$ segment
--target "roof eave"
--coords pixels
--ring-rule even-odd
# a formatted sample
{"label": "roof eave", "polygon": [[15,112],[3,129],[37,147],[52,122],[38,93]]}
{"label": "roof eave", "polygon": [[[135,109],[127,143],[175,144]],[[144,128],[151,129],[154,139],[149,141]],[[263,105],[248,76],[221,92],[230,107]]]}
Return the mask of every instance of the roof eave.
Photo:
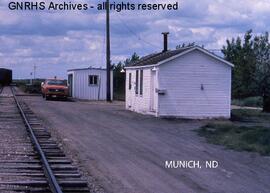
{"label": "roof eave", "polygon": [[233,66],[235,65],[230,62],[212,53],[207,50],[201,48],[197,46],[196,48],[208,55],[226,64],[232,67],[235,67]]}
{"label": "roof eave", "polygon": [[231,63],[220,57],[219,57],[216,55],[204,49],[199,47],[200,46],[195,46],[183,52],[171,57],[159,62],[160,63],[150,65],[140,66],[135,66],[125,67],[125,69],[135,69],[142,68],[155,67],[161,65],[177,58],[184,55],[189,53],[195,50],[198,50],[206,54],[211,57],[216,59],[225,64],[229,65],[230,67],[234,67],[234,64]]}
{"label": "roof eave", "polygon": [[83,68],[79,69],[80,68],[76,69],[70,69],[66,71],[69,72],[80,71],[91,70],[102,70],[103,71],[107,69],[103,68]]}
{"label": "roof eave", "polygon": [[143,65],[140,66],[136,66],[124,67],[124,69],[134,69],[145,68],[149,68],[158,66],[158,64],[150,64],[152,65],[147,65],[143,66]]}
{"label": "roof eave", "polygon": [[158,67],[160,65],[166,63],[179,57],[189,53],[195,50],[197,50],[201,51],[209,56],[214,58],[220,61],[221,62],[226,64],[230,66],[230,67],[234,67],[234,64],[233,64],[229,62],[224,59],[223,59],[208,51],[204,49],[197,46],[194,47],[183,52],[167,59],[162,61],[157,64]]}

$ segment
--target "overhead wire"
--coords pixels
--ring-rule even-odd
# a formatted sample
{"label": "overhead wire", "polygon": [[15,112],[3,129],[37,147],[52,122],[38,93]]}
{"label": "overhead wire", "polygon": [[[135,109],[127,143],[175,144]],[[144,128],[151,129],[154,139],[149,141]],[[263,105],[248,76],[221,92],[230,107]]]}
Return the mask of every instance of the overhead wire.
{"label": "overhead wire", "polygon": [[119,18],[119,21],[126,27],[127,31],[128,31],[133,35],[139,40],[145,43],[146,44],[147,44],[155,48],[161,49],[160,48],[160,47],[147,41],[144,39],[139,35],[132,29],[130,29],[132,28],[127,25],[129,24],[126,24],[118,14],[114,14]]}

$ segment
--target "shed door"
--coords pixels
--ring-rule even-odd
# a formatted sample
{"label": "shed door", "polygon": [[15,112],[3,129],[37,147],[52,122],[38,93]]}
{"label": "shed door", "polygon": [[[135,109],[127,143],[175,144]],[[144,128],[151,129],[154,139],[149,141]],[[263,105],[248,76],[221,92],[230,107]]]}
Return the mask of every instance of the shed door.
{"label": "shed door", "polygon": [[69,93],[69,96],[74,97],[72,96],[73,90],[73,74],[69,74],[68,77]]}
{"label": "shed door", "polygon": [[156,88],[157,82],[156,75],[156,71],[151,71],[151,83],[150,98],[151,102],[150,100],[150,111],[155,112],[157,111],[157,103]]}

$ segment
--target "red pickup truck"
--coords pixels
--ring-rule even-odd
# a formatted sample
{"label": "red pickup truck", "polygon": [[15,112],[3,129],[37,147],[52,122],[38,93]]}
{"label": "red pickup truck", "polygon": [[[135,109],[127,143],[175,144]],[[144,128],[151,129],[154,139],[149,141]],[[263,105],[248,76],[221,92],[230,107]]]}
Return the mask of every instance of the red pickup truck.
{"label": "red pickup truck", "polygon": [[68,88],[67,84],[65,80],[53,79],[47,79],[46,81],[41,83],[41,89],[43,98],[45,98],[47,100],[51,98],[58,98],[67,99],[68,95]]}

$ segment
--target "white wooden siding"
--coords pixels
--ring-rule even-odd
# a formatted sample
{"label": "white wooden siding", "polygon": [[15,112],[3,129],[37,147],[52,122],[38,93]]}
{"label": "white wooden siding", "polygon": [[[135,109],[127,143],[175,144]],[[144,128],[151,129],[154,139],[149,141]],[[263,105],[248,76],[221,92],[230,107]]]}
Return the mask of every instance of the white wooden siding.
{"label": "white wooden siding", "polygon": [[[231,67],[199,51],[196,50],[181,57],[159,66],[159,89],[166,89],[166,95],[159,95],[159,116],[176,116],[190,118],[208,118],[221,117],[230,118],[231,92]],[[200,90],[203,85],[204,90]]]}
{"label": "white wooden siding", "polygon": [[[107,82],[106,74],[106,70],[98,69],[85,69],[81,70],[69,71],[69,73],[73,73],[73,97],[78,99],[91,100],[106,100],[106,80]],[[99,84],[97,85],[89,85],[89,76],[92,75],[98,75],[99,77]]]}
{"label": "white wooden siding", "polygon": [[[143,95],[137,94],[135,93],[136,77],[136,70],[126,70],[126,109],[127,109],[141,113],[145,114],[150,113],[150,91],[151,73],[151,69],[144,68],[143,71]],[[129,74],[130,72],[132,77],[131,84],[131,89],[129,89]],[[138,87],[140,84],[140,72],[139,75],[139,80]],[[139,87],[138,92],[140,89]]]}

